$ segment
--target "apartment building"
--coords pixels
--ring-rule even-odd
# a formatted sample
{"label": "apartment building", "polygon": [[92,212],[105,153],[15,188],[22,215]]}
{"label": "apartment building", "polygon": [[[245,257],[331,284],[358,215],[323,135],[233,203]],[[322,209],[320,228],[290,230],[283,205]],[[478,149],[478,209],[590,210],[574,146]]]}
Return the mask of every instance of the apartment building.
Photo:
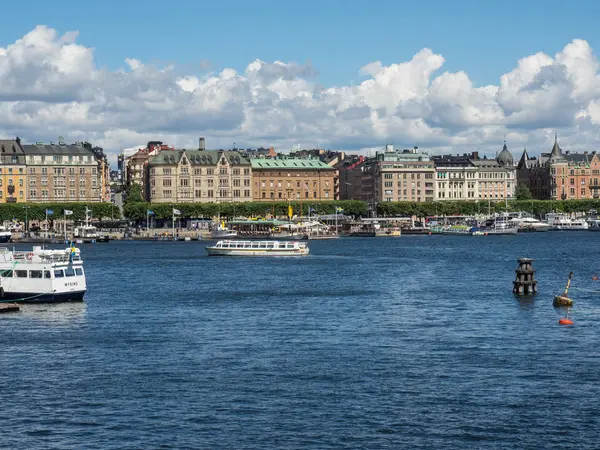
{"label": "apartment building", "polygon": [[25,160],[25,154],[19,138],[12,140],[0,140],[0,203],[10,203],[23,202],[27,201],[27,174]]}

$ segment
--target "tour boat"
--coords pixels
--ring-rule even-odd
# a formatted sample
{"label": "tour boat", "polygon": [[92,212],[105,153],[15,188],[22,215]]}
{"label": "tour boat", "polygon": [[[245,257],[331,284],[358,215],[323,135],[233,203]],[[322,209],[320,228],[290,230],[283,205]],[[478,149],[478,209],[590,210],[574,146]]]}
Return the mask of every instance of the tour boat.
{"label": "tour boat", "polygon": [[306,243],[294,241],[285,241],[271,240],[267,241],[249,240],[222,240],[217,242],[214,246],[207,246],[206,249],[209,256],[305,256],[309,254],[309,249]]}
{"label": "tour boat", "polygon": [[476,227],[472,227],[467,225],[453,225],[451,226],[441,228],[441,234],[448,235],[473,236],[480,236],[486,234],[480,230]]}
{"label": "tour boat", "polygon": [[512,224],[507,216],[500,216],[493,218],[486,221],[481,225],[480,230],[487,235],[508,235],[517,234],[518,230],[518,226]]}
{"label": "tour boat", "polygon": [[567,214],[561,213],[548,213],[546,216],[547,223],[550,225],[551,230],[568,231],[589,230],[589,225],[587,221],[583,219],[570,219]]}
{"label": "tour boat", "polygon": [[511,219],[511,224],[518,226],[518,232],[544,232],[549,231],[550,225],[536,219],[532,217],[523,217],[521,218]]}
{"label": "tour boat", "polygon": [[34,246],[32,251],[10,251],[6,247],[0,248],[0,301],[11,301],[23,303],[82,301],[86,290],[86,282],[82,259],[78,248],[73,247],[57,250],[44,249],[40,246]]}

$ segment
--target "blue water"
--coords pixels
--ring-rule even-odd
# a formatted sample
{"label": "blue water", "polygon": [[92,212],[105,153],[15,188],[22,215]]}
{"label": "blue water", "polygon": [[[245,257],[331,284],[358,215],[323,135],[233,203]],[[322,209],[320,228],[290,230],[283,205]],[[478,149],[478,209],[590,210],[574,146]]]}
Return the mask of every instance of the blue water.
{"label": "blue water", "polygon": [[[600,233],[576,232],[484,237],[415,236],[310,241],[311,256],[297,259],[206,258],[203,243],[123,242],[82,246],[89,286],[85,304],[25,305],[20,313],[0,315],[0,422],[3,426],[0,447],[13,449],[232,448],[433,448],[597,448],[600,444],[600,282],[590,278],[600,272]],[[518,256],[534,257],[540,292],[534,300],[517,300],[511,292]],[[562,291],[570,270],[574,271],[574,327],[557,325],[562,313],[552,307],[552,295]]]}

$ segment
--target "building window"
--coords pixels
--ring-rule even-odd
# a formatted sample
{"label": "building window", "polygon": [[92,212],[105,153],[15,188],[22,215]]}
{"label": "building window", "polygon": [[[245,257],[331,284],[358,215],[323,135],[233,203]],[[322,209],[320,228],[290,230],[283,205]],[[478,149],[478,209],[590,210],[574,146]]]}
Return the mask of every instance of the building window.
{"label": "building window", "polygon": [[195,196],[197,197],[201,197],[201,190],[196,190],[195,192]]}
{"label": "building window", "polygon": [[214,195],[213,190],[208,190],[207,193],[208,197],[213,197]]}
{"label": "building window", "polygon": [[169,187],[173,184],[171,184],[171,179],[163,179],[163,187]]}
{"label": "building window", "polygon": [[186,187],[189,186],[189,181],[186,177],[185,179],[181,179],[180,182],[180,186]]}

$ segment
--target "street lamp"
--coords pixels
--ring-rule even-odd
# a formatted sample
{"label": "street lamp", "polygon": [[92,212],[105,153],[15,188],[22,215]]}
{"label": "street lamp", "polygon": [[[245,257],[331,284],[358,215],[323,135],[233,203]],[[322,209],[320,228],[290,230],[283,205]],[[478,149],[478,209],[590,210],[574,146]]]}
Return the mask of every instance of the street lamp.
{"label": "street lamp", "polygon": [[26,205],[23,207],[25,211],[25,233],[29,232],[28,231],[28,206]]}

